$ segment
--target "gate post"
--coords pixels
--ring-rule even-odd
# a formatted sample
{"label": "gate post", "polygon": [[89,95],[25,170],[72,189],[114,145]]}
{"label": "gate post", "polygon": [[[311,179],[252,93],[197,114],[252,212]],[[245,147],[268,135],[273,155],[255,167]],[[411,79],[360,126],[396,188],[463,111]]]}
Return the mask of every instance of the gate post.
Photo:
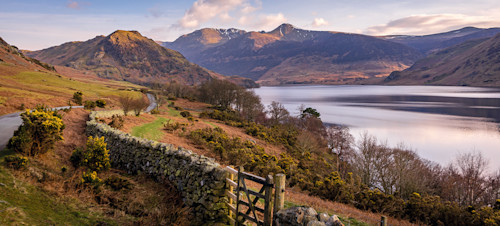
{"label": "gate post", "polygon": [[283,174],[276,174],[275,177],[275,193],[274,208],[273,213],[274,215],[280,210],[284,208],[285,182],[286,176]]}
{"label": "gate post", "polygon": [[264,211],[265,209],[264,218],[264,225],[267,226],[271,226],[272,222],[272,218],[271,216],[272,212],[271,205],[272,198],[273,182],[273,177],[270,175],[269,174],[266,178],[265,191],[265,206]]}

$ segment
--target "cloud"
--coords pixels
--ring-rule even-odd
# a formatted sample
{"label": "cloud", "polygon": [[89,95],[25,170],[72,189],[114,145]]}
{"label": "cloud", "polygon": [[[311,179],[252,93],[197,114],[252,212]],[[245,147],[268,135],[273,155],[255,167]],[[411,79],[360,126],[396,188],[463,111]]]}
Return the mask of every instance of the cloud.
{"label": "cloud", "polygon": [[272,29],[287,21],[286,17],[281,13],[277,13],[279,14],[264,14],[256,15],[242,16],[238,21],[239,24],[247,27],[256,29],[261,30],[265,30]]}
{"label": "cloud", "polygon": [[256,29],[267,29],[272,27],[270,26],[277,26],[287,20],[282,13],[268,14],[259,13],[258,11],[262,9],[262,0],[198,0],[185,12],[184,16],[175,24],[171,28],[191,29],[198,28],[203,24],[217,21],[219,25],[243,26]]}
{"label": "cloud", "polygon": [[200,26],[200,24],[208,21],[215,18],[227,19],[229,12],[235,9],[239,6],[243,6],[244,0],[198,0],[193,3],[192,7],[186,11],[183,17],[179,20],[177,25],[183,28],[195,28]]}
{"label": "cloud", "polygon": [[500,20],[489,17],[477,16],[472,16],[460,14],[439,14],[429,15],[423,14],[421,15],[414,15],[391,21],[386,24],[374,26],[368,28],[363,32],[370,35],[408,34],[415,35],[419,35],[435,33],[457,29],[467,26],[486,27],[500,26]]}
{"label": "cloud", "polygon": [[316,27],[325,26],[329,24],[328,21],[327,21],[323,18],[315,18],[312,23],[311,25],[312,27]]}
{"label": "cloud", "polygon": [[66,6],[68,8],[75,9],[79,9],[81,8],[79,3],[76,1],[72,1],[70,0]]}

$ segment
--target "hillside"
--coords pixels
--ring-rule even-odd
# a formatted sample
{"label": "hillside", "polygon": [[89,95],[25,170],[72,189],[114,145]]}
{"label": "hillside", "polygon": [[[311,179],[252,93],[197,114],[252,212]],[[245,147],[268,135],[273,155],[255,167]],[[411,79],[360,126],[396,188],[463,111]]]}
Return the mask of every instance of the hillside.
{"label": "hillside", "polygon": [[[406,68],[422,55],[415,50],[403,45],[369,36],[354,34],[324,31],[312,31],[299,29],[289,24],[283,24],[269,32],[245,32],[238,30],[237,34],[209,45],[203,44],[208,39],[198,38],[202,30],[183,36],[173,42],[164,45],[181,52],[189,59],[202,66],[222,74],[231,75],[238,75],[255,80],[264,85],[277,85],[299,83],[342,84],[351,83],[361,79],[386,76],[392,71]],[[189,46],[204,46],[197,51]]]}
{"label": "hillside", "polygon": [[176,81],[188,84],[198,84],[213,78],[208,71],[188,61],[178,52],[164,48],[159,45],[152,40],[145,37],[136,31],[125,31],[119,30],[107,36],[99,36],[84,42],[69,42],[61,45],[38,51],[28,52],[27,55],[42,61],[57,65],[66,66],[74,68],[94,71],[99,77],[117,80],[121,80],[145,84],[153,82],[163,82]]}
{"label": "hillside", "polygon": [[25,56],[24,54],[15,47],[8,44],[0,38],[0,78],[2,81],[0,84],[0,115],[15,112],[21,110],[25,107],[32,108],[38,104],[43,103],[49,106],[66,106],[75,91],[83,91],[85,99],[90,99],[94,100],[100,98],[104,99],[111,105],[117,103],[118,97],[127,90],[144,88],[144,87],[121,81],[115,81],[99,78],[92,72],[88,71],[80,71],[65,67],[53,66]]}
{"label": "hillside", "polygon": [[478,39],[489,38],[494,36],[500,32],[500,28],[490,28],[486,29],[471,27],[466,27],[461,29],[460,29],[442,33],[428,35],[416,36],[402,35],[394,36],[385,36],[380,38],[384,38],[383,39],[403,44],[416,49],[425,54],[430,54],[439,50],[471,40]]}
{"label": "hillside", "polygon": [[384,80],[384,84],[421,84],[444,85],[490,86],[500,86],[500,34],[492,38],[484,40],[473,40],[438,52],[418,61],[411,67],[403,71],[396,71]]}

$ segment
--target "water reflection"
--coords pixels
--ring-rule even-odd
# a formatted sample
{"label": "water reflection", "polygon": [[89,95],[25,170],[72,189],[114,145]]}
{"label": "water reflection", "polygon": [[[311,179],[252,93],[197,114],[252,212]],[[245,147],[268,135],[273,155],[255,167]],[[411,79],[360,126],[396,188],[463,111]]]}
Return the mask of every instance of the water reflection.
{"label": "water reflection", "polygon": [[492,170],[500,168],[500,162],[492,160],[500,158],[500,151],[496,151],[500,144],[500,134],[499,130],[500,116],[500,90],[493,88],[460,87],[418,86],[294,86],[292,87],[263,87],[255,90],[266,106],[273,101],[280,101],[291,113],[296,113],[298,107],[302,104],[315,108],[322,114],[321,118],[327,123],[343,124],[351,127],[351,131],[356,138],[365,130],[391,145],[402,142],[415,149],[423,157],[446,165],[458,152],[480,151],[489,159]]}

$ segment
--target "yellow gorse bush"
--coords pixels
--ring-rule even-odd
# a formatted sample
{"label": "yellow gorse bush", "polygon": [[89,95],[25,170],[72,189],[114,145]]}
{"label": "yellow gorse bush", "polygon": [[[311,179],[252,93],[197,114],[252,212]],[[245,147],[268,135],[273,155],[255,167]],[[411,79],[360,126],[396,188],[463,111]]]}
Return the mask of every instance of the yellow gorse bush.
{"label": "yellow gorse bush", "polygon": [[54,111],[42,106],[40,106],[33,110],[28,109],[20,115],[24,123],[15,132],[13,137],[9,141],[8,146],[9,148],[26,155],[32,156],[46,152],[54,148],[55,143],[58,141],[63,140],[63,130],[65,127],[61,115]]}

